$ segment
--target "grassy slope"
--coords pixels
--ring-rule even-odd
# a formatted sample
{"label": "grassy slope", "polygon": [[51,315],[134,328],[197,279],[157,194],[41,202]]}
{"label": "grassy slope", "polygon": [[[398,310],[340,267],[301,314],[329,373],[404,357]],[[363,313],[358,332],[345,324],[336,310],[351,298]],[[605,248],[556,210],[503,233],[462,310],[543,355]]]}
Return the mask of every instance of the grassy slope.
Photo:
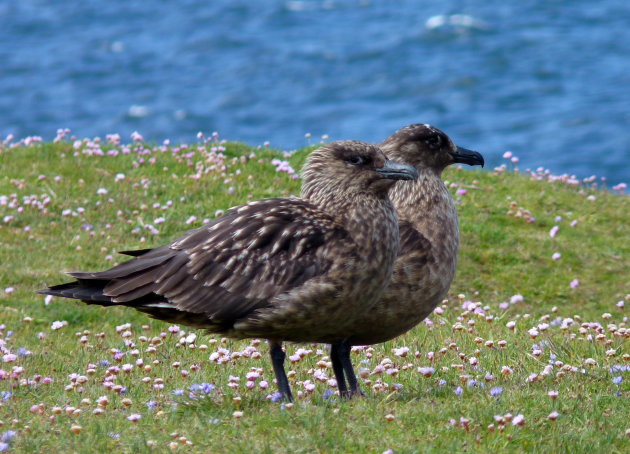
{"label": "grassy slope", "polygon": [[[261,359],[238,357],[221,366],[207,359],[219,346],[234,352],[245,351],[248,341],[213,340],[199,331],[195,349],[178,346],[179,335],[169,333],[152,354],[139,336],[156,337],[169,326],[127,309],[104,309],[56,299],[48,306],[33,290],[66,280],[59,270],[103,269],[121,258],[115,251],[160,245],[220,210],[253,199],[299,193],[299,182],[269,163],[281,154],[229,143],[222,171],[209,145],[195,152],[196,145],[173,154],[172,148],[138,156],[139,143],[125,156],[75,156],[71,145],[62,143],[18,148],[0,153],[0,195],[16,201],[23,211],[0,204],[0,317],[6,354],[24,346],[33,353],[0,365],[9,374],[14,366],[25,368],[17,378],[0,379],[0,391],[10,391],[12,396],[0,401],[0,435],[7,430],[19,431],[10,445],[24,451],[63,449],[81,452],[119,448],[127,451],[146,450],[148,439],[160,451],[178,444],[180,450],[194,452],[311,451],[420,452],[511,450],[550,452],[623,451],[628,448],[627,423],[628,377],[619,385],[612,383],[611,365],[628,364],[626,339],[607,324],[625,328],[624,309],[614,306],[630,292],[630,197],[535,180],[518,174],[449,170],[444,178],[469,191],[458,197],[462,238],[458,275],[442,315],[433,314],[434,327],[421,326],[393,341],[357,352],[354,363],[370,371],[367,398],[346,402],[321,397],[329,386],[311,376],[327,353],[323,346],[307,346],[312,352],[287,368],[295,371],[294,388],[302,391],[305,379],[316,383],[315,391],[298,400],[291,410],[263,399],[270,390],[247,390],[245,374],[252,368],[261,368],[265,380],[273,377],[264,342],[250,350],[260,349]],[[128,388],[125,396],[101,386],[107,369],[97,363],[105,358],[113,364],[135,363],[138,357],[153,368],[149,371],[138,367],[114,380]],[[218,388],[203,399],[174,396],[171,391],[202,382],[214,383]],[[529,374],[539,374],[552,356],[578,371],[563,371],[558,363],[549,376],[527,384]],[[564,330],[554,323],[532,340],[527,329],[558,318],[572,317],[575,323]],[[525,415],[525,426],[500,426],[493,417],[508,413]],[[485,306],[484,316],[462,311],[458,293]],[[139,350],[136,357],[114,328],[131,322],[131,340]],[[537,219],[532,223],[506,214],[513,201]],[[103,415],[94,416],[95,400],[104,394],[111,400]],[[24,203],[23,197],[32,195],[40,201],[51,198],[45,211]],[[66,391],[71,373],[87,375],[87,382]],[[525,299],[503,311],[498,305],[518,293]],[[581,322],[601,323],[604,338],[589,340],[599,333],[596,325],[579,332]],[[308,151],[303,149],[288,160],[298,170]],[[22,383],[38,374],[54,379],[51,384]],[[417,372],[418,366],[435,368],[435,375],[427,379]],[[483,381],[489,371],[494,377],[483,389],[470,380]],[[241,377],[238,389],[228,387],[229,375]],[[52,321],[68,321],[66,328],[51,330]],[[406,357],[397,356],[393,348],[409,347]],[[164,390],[153,389],[156,377],[164,379]],[[556,422],[546,420],[552,409],[561,413]],[[143,416],[136,424],[125,419],[134,412]],[[490,397],[491,387],[504,388],[500,397]],[[542,356],[532,356],[532,344],[542,346]],[[68,405],[81,409],[81,414],[66,415]],[[120,363],[115,362],[111,348],[123,352]],[[514,333],[504,326],[509,319],[517,322]],[[152,236],[145,224],[153,224],[161,233]],[[199,180],[188,177],[200,169],[206,171]],[[90,362],[97,365],[93,376],[85,373]],[[559,390],[558,400],[548,398],[548,390]],[[555,224],[560,228],[554,239],[548,233]],[[585,358],[594,358],[596,366],[584,366]],[[72,424],[82,426],[78,435],[70,431]],[[502,375],[502,366],[510,366],[512,374]],[[145,405],[150,399],[158,404],[153,410]],[[472,356],[480,361],[477,368],[470,366]],[[568,284],[576,278],[581,284],[575,289]],[[377,373],[379,363],[391,373]],[[505,348],[496,347],[500,339],[508,341]],[[85,346],[75,333],[87,335]],[[460,384],[464,388],[461,397],[454,392]],[[192,214],[198,219],[190,224],[184,223]],[[180,369],[191,371],[187,378],[181,377]],[[550,257],[556,251],[563,256],[557,261]],[[492,348],[483,345],[487,339],[495,342]],[[436,352],[433,363],[425,354]],[[303,346],[287,346],[290,353]],[[121,399],[132,399],[128,409]],[[243,418],[232,417],[240,409]],[[115,182],[118,172],[126,177]]]}

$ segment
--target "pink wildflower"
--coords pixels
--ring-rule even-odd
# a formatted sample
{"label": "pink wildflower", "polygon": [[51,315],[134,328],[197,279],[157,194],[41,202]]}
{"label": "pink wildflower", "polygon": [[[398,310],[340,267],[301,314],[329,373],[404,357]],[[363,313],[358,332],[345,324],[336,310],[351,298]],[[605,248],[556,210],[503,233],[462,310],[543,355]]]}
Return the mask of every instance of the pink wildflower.
{"label": "pink wildflower", "polygon": [[516,304],[524,301],[524,297],[522,295],[518,294],[514,295],[510,298],[510,304]]}
{"label": "pink wildflower", "polygon": [[132,140],[135,142],[142,141],[144,140],[142,135],[136,131],[134,131],[131,135]]}
{"label": "pink wildflower", "polygon": [[580,286],[580,281],[577,279],[571,280],[570,287],[575,289],[576,288]]}
{"label": "pink wildflower", "polygon": [[16,361],[17,357],[17,355],[9,353],[4,355],[3,356],[3,362],[9,363],[7,362],[12,362]]}
{"label": "pink wildflower", "polygon": [[515,425],[521,426],[525,425],[525,419],[523,415],[521,414],[519,414],[513,418],[512,421],[512,425],[517,426]]}

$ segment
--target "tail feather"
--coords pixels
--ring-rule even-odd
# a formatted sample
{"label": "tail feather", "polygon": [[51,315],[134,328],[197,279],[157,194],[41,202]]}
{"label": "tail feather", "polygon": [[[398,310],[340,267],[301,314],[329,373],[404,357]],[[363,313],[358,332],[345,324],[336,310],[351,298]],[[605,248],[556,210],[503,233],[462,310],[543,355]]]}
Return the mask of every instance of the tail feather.
{"label": "tail feather", "polygon": [[61,297],[81,300],[87,303],[92,303],[104,305],[111,305],[115,304],[110,296],[106,296],[103,292],[103,282],[95,281],[76,281],[69,283],[53,286],[46,289],[38,290],[37,293]]}
{"label": "tail feather", "polygon": [[176,256],[176,252],[168,248],[156,248],[142,254],[143,258],[136,258],[122,263],[104,271],[96,272],[75,272],[67,273],[71,276],[81,281],[94,279],[107,281],[115,279],[121,278],[159,266]]}
{"label": "tail feather", "polygon": [[123,251],[119,251],[119,253],[125,255],[134,257],[138,257],[147,253],[153,250],[152,248],[147,248],[149,249],[129,250]]}
{"label": "tail feather", "polygon": [[232,327],[232,322],[211,321],[210,317],[199,312],[192,312],[178,309],[162,296],[153,293],[147,294],[143,292],[140,298],[129,301],[114,302],[112,298],[103,294],[103,288],[107,281],[91,280],[82,280],[54,286],[40,290],[36,293],[80,300],[88,304],[95,304],[103,306],[112,306],[116,305],[129,306],[147,314],[153,318],[173,323],[181,323],[192,327],[205,329],[216,333],[225,332]]}

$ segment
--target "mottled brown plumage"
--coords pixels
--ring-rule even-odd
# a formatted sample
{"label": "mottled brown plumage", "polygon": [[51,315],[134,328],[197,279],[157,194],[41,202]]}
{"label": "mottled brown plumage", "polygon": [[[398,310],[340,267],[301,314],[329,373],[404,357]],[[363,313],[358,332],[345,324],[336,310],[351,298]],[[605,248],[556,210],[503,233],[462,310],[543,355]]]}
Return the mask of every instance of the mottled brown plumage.
{"label": "mottled brown plumage", "polygon": [[437,128],[422,124],[414,124],[398,130],[379,145],[390,159],[411,164],[418,170],[419,177],[416,181],[398,182],[389,194],[398,212],[400,229],[400,252],[396,261],[390,285],[378,303],[362,313],[363,317],[349,334],[348,341],[351,345],[363,345],[384,342],[402,334],[415,326],[430,314],[446,295],[455,275],[459,241],[458,218],[455,204],[441,177],[443,171],[448,165],[459,163],[484,165],[483,157],[478,153],[455,146],[448,136]]}
{"label": "mottled brown plumage", "polygon": [[379,145],[387,154],[389,158],[410,164],[418,170],[419,178],[412,182],[399,182],[389,194],[399,214],[400,237],[400,250],[388,288],[377,303],[366,308],[354,317],[347,331],[347,338],[333,345],[331,352],[338,384],[347,395],[362,395],[350,359],[350,346],[355,345],[367,345],[387,341],[411,329],[430,314],[445,296],[454,277],[459,240],[458,223],[456,207],[441,177],[443,169],[453,163],[484,164],[483,158],[479,153],[458,147],[441,131],[429,125],[416,124],[401,128]]}
{"label": "mottled brown plumage", "polygon": [[102,272],[70,273],[78,281],[48,288],[39,293],[78,299],[90,304],[129,306],[162,320],[179,323],[236,338],[259,337],[270,339],[273,362],[281,393],[290,399],[291,395],[282,365],[284,354],[279,346],[281,341],[338,343],[343,340],[354,319],[377,301],[390,279],[399,244],[399,234],[396,212],[388,197],[388,192],[395,180],[416,178],[418,173],[410,166],[393,163],[375,146],[355,141],[341,141],[324,146],[312,153],[303,171],[303,199],[264,199],[231,209],[223,216],[202,227],[190,231],[171,243],[155,249],[126,252],[135,258]]}

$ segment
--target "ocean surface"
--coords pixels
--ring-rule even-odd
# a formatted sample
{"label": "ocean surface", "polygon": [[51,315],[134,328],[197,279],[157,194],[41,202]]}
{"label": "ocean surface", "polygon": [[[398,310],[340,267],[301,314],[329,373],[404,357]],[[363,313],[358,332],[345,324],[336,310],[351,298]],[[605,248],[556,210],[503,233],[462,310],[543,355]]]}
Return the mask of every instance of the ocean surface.
{"label": "ocean surface", "polygon": [[258,1],[244,0],[88,0],[78,1],[0,0],[0,140],[10,133],[18,137],[37,135],[53,140],[57,128],[70,128],[79,138],[118,133],[127,138],[136,130],[148,141],[194,142],[199,131],[256,145],[269,141],[274,148],[289,150],[320,141],[323,134],[333,140],[351,138],[377,142],[408,123],[431,123],[446,131],[458,144],[482,152],[490,168],[506,161],[501,156],[508,150],[520,159],[520,169],[544,167],[557,174],[606,177],[610,185],[630,180],[630,1],[614,0],[518,0],[425,1],[421,0]]}

